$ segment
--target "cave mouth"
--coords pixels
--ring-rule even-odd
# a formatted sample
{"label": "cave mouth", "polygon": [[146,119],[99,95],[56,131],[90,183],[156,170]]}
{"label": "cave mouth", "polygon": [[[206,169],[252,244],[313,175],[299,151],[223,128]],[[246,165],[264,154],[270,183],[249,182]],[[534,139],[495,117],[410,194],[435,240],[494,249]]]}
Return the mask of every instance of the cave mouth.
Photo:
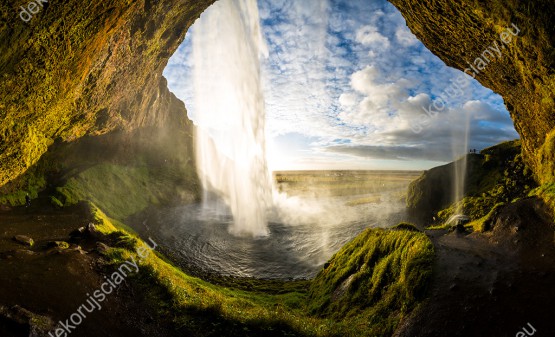
{"label": "cave mouth", "polygon": [[[518,137],[502,98],[473,79],[461,89],[456,81],[465,73],[448,66],[431,52],[411,33],[399,11],[387,1],[312,1],[289,0],[275,4],[267,0],[237,1],[223,0],[245,7],[244,3],[257,4],[262,36],[268,56],[260,59],[260,71],[265,107],[265,136],[268,163],[272,171],[323,169],[427,169],[447,162],[464,153],[466,149],[453,153],[452,144],[462,137],[461,122],[468,116],[470,120],[469,148],[480,149]],[[214,38],[209,32],[195,32],[197,20],[178,49],[170,59],[164,71],[170,90],[186,104],[189,118],[198,125],[200,116],[196,106],[195,83],[219,81],[202,74],[194,76],[194,36],[201,35],[198,40]]]}
{"label": "cave mouth", "polygon": [[[443,164],[468,152],[468,148],[479,149],[518,137],[500,97],[472,80],[457,93],[449,94],[449,84],[463,73],[447,66],[430,52],[411,34],[398,10],[386,1],[334,1],[306,2],[295,0],[274,4],[269,1],[220,0],[209,8],[193,26],[164,71],[170,90],[186,103],[189,116],[199,129],[215,124],[222,128],[200,143],[197,131],[197,158],[209,158],[208,165],[219,166],[213,174],[226,189],[233,182],[233,194],[210,188],[216,180],[204,181],[204,204],[156,213],[150,219],[162,233],[172,233],[172,238],[163,238],[175,252],[202,268],[223,274],[269,278],[311,277],[332,254],[366,227],[392,225],[404,218],[404,204],[394,197],[403,191],[420,170]],[[268,201],[259,192],[265,172],[249,176],[249,171],[226,172],[234,163],[244,167],[240,155],[261,150],[264,163],[272,172],[270,184],[260,190],[273,189],[272,202],[279,201],[286,208],[269,207],[264,230],[247,231],[247,237],[232,235],[237,222],[248,222],[233,211]],[[238,101],[239,106],[256,105],[247,118],[243,108],[238,115],[225,116],[225,108]],[[249,38],[248,50],[256,45],[258,68],[242,53],[241,42]],[[203,106],[214,109],[218,102],[223,111],[209,117]],[[253,134],[257,143],[233,140],[245,134]],[[247,184],[235,182],[246,177],[254,189],[240,190]],[[229,194],[240,198],[242,203],[229,202]],[[262,40],[253,42],[252,32],[259,33]],[[247,97],[229,97],[238,92]],[[217,157],[205,155],[221,152]]]}

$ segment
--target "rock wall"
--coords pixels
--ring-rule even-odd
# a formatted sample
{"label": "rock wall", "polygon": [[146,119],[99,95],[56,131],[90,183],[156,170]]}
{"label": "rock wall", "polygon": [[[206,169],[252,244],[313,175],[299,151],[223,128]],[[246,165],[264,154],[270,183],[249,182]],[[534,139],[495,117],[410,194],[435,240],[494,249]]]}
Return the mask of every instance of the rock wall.
{"label": "rock wall", "polygon": [[[19,0],[0,3],[0,133],[0,187],[15,179],[36,163],[55,141],[71,142],[86,135],[100,135],[116,130],[130,131],[142,127],[163,127],[172,126],[191,131],[191,122],[187,119],[185,108],[169,91],[162,73],[167,61],[182,41],[189,26],[215,0],[113,0],[86,2],[74,0],[50,2],[34,6],[27,0]],[[28,14],[22,13],[22,7],[27,9]],[[38,13],[29,15],[31,10]]]}
{"label": "rock wall", "polygon": [[427,48],[449,65],[463,71],[473,66],[477,68],[476,59],[484,56],[492,58],[490,54],[483,54],[486,49],[496,41],[500,41],[501,34],[508,27],[519,33],[501,52],[501,56],[497,57],[477,72],[476,78],[481,84],[500,94],[503,98],[523,142],[523,154],[527,163],[535,173],[538,181],[543,183],[555,181],[552,162],[553,136],[548,139],[548,135],[555,130],[555,48],[555,27],[552,22],[555,11],[555,0],[505,1],[494,0],[480,1],[476,0],[464,1],[432,0],[388,0],[400,10],[411,30]]}
{"label": "rock wall", "polygon": [[[99,135],[115,130],[131,130],[145,126],[170,125],[190,125],[183,110],[175,112],[175,98],[169,92],[161,74],[169,58],[182,41],[189,26],[215,0],[109,0],[97,2],[68,1],[42,3],[33,8],[38,13],[30,15],[21,12],[22,7],[29,8],[29,0],[18,0],[0,3],[0,107],[0,187],[15,179],[36,163],[56,140],[70,142],[86,135]],[[475,76],[481,83],[502,95],[523,141],[525,159],[541,182],[553,181],[555,175],[552,163],[553,135],[545,139],[555,128],[555,29],[552,21],[555,5],[554,0],[506,1],[389,0],[403,13],[409,27],[428,48],[451,66],[464,70],[508,27],[518,27],[519,33],[503,51],[502,57],[497,58]]]}

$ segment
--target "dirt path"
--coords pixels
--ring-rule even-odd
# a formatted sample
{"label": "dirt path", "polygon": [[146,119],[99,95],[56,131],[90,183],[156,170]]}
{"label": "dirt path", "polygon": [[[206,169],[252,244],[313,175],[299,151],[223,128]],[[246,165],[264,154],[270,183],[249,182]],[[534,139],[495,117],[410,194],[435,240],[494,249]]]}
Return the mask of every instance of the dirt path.
{"label": "dirt path", "polygon": [[555,240],[552,216],[538,199],[527,199],[505,207],[495,222],[493,231],[483,234],[476,233],[469,235],[436,231],[427,232],[436,247],[437,258],[430,296],[397,331],[396,336],[401,337],[447,336],[452,337],[513,337],[525,327],[529,332],[533,332],[528,323],[536,330],[534,336],[555,337]]}
{"label": "dirt path", "polygon": [[[58,210],[54,209],[44,201],[34,201],[30,208],[18,208],[8,211],[0,211],[0,337],[29,336],[29,325],[8,316],[23,310],[13,306],[19,306],[37,315],[49,317],[55,322],[67,320],[82,304],[86,304],[87,294],[99,289],[104,280],[105,269],[100,256],[94,249],[96,245],[95,240],[78,242],[82,249],[73,246],[62,251],[58,251],[46,248],[50,241],[70,241],[70,233],[77,228],[87,225],[90,220],[90,214],[84,205],[65,208]],[[162,326],[164,322],[156,323],[148,307],[130,284],[122,284],[101,304],[102,308],[87,315],[86,319],[71,332],[71,336],[93,337],[102,336],[171,336],[170,332]],[[36,242],[32,247],[28,247],[13,240],[14,235],[25,235],[30,237]]]}

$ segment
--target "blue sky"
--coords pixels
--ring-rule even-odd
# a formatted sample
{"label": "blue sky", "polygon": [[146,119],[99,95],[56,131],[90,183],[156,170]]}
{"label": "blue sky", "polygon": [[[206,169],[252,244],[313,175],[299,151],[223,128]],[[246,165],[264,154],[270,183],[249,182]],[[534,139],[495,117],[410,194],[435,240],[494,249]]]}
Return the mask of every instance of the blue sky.
{"label": "blue sky", "polygon": [[[258,0],[264,38],[269,50],[269,57],[261,61],[266,109],[266,127],[268,159],[271,169],[426,169],[449,161],[469,148],[480,149],[500,142],[518,137],[501,98],[474,80],[459,93],[447,99],[445,109],[433,117],[426,117],[425,110],[432,101],[441,96],[462,72],[448,67],[421,44],[408,29],[402,16],[391,4],[383,0]],[[194,32],[194,25],[184,42],[170,60],[164,72],[172,92],[185,102],[190,118],[195,120],[192,77],[192,51],[191,36]],[[470,133],[468,147],[462,142],[467,125]]]}

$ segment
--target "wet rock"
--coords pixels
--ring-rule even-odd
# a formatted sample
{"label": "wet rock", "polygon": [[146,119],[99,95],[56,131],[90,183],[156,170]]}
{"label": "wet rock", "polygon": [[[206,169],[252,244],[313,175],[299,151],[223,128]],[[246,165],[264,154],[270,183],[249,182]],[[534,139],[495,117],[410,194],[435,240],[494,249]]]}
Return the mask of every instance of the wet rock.
{"label": "wet rock", "polygon": [[63,244],[60,248],[59,246],[55,246],[51,248],[47,251],[47,254],[63,254],[77,252],[81,254],[87,254],[87,252],[83,250],[81,246],[74,244],[69,244],[65,242],[63,242],[69,246],[65,247],[65,249]]}
{"label": "wet rock", "polygon": [[28,249],[18,249],[14,251],[14,254],[17,256],[29,256],[36,255],[38,254]]}
{"label": "wet rock", "polygon": [[23,235],[15,235],[13,239],[19,243],[25,245],[30,246],[30,247],[34,245],[34,240],[31,238],[27,236]]}
{"label": "wet rock", "polygon": [[90,223],[85,226],[79,228],[71,232],[70,235],[72,241],[77,241],[81,239],[84,239],[91,238],[95,240],[100,240],[105,238],[105,235],[98,230],[94,224],[95,223]]}
{"label": "wet rock", "polygon": [[85,232],[86,228],[83,226],[84,227],[79,227],[79,228],[71,232],[70,235],[71,238],[81,238],[85,236]]}
{"label": "wet rock", "polygon": [[339,300],[347,291],[349,288],[353,280],[354,280],[355,274],[352,274],[335,289],[332,295],[332,300],[335,301]]}
{"label": "wet rock", "polygon": [[70,247],[69,243],[68,243],[64,241],[52,241],[47,244],[48,249],[49,248],[53,248],[66,249]]}
{"label": "wet rock", "polygon": [[102,255],[105,255],[110,249],[111,248],[107,245],[101,242],[97,242],[96,247],[97,252]]}
{"label": "wet rock", "polygon": [[65,253],[77,252],[81,254],[83,255],[88,253],[84,250],[82,248],[80,245],[72,244],[66,249],[62,251]]}
{"label": "wet rock", "polygon": [[93,223],[89,223],[86,227],[85,232],[86,235],[95,239],[100,240],[98,239],[102,239],[106,236],[104,234],[97,230],[95,225]]}

